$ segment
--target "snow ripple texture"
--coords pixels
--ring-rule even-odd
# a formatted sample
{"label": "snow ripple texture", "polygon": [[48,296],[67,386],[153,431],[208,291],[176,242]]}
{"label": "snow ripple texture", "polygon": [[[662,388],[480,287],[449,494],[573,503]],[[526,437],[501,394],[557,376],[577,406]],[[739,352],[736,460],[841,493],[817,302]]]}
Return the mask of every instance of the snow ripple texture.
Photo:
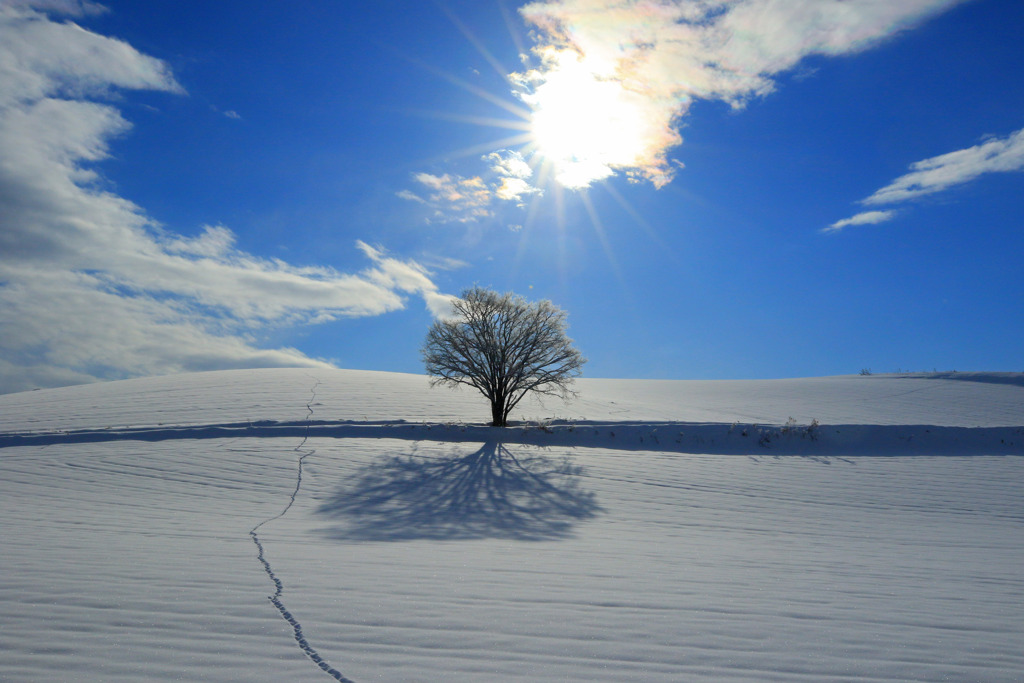
{"label": "snow ripple texture", "polygon": [[1024,669],[1024,499],[1024,374],[864,377],[718,382],[583,380],[578,402],[519,414],[520,426],[500,433],[483,427],[480,402],[468,393],[430,391],[425,377],[338,370],[235,370],[0,395],[0,682],[161,683],[168,681],[307,683],[330,680],[320,662],[329,662],[357,681],[548,683],[674,683],[1022,681]]}

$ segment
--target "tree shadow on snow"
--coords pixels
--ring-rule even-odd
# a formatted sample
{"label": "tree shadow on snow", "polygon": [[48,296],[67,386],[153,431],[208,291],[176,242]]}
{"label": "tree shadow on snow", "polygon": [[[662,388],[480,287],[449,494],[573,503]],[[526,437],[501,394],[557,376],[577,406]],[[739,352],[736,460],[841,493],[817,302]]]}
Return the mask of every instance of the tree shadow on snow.
{"label": "tree shadow on snow", "polygon": [[471,454],[448,457],[424,457],[409,455],[391,457],[364,468],[317,509],[318,514],[338,523],[322,531],[334,540],[395,541],[418,539],[457,540],[491,538],[522,540],[546,540],[568,537],[576,523],[594,517],[601,511],[594,493],[581,490],[578,479],[583,470],[566,459],[552,459],[536,453],[515,455],[501,443],[490,441]]}

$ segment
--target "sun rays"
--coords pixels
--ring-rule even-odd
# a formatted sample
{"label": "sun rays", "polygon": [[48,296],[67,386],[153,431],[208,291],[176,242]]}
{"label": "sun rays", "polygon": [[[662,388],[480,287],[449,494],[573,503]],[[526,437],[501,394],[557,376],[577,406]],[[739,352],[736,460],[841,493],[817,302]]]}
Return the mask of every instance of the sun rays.
{"label": "sun rays", "polygon": [[[600,246],[615,279],[626,288],[599,206],[587,191],[594,186],[602,187],[634,220],[638,214],[607,181],[618,175],[627,175],[631,181],[647,180],[657,187],[667,183],[671,173],[659,155],[664,148],[662,134],[657,145],[650,144],[652,127],[657,127],[644,108],[644,94],[629,89],[620,79],[601,73],[599,65],[570,49],[546,47],[534,49],[531,56],[520,54],[521,65],[504,65],[485,45],[485,41],[448,10],[444,12],[508,89],[481,86],[483,78],[462,77],[412,59],[418,66],[496,109],[495,113],[408,112],[415,115],[468,124],[499,133],[491,138],[475,141],[419,163],[451,168],[454,163],[473,170],[454,179],[484,183],[491,197],[486,211],[475,206],[476,215],[466,217],[459,204],[448,208],[456,212],[446,221],[441,215],[446,207],[431,205],[432,197],[403,190],[399,196],[426,204],[435,212],[427,222],[470,222],[499,218],[523,236],[511,261],[512,273],[519,272],[528,244],[544,238],[559,256],[562,271],[571,247],[570,233],[585,231],[575,236]],[[510,21],[507,26],[516,46],[524,43]],[[517,160],[515,173],[510,173],[510,163]],[[577,226],[572,212],[582,220]],[[510,220],[510,212],[521,212]]]}
{"label": "sun rays", "polygon": [[568,189],[582,189],[614,175],[617,169],[636,167],[651,155],[649,136],[650,124],[641,94],[630,90],[619,80],[604,76],[583,56],[574,51],[549,49],[543,52],[544,69],[513,75],[513,81],[522,87],[521,98],[530,108],[529,130],[532,148],[542,164],[550,164],[555,180]]}

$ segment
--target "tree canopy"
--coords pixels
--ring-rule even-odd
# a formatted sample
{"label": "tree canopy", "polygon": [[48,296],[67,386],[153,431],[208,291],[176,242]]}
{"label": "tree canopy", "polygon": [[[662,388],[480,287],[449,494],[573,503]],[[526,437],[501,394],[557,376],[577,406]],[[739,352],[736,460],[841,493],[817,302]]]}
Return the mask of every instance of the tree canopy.
{"label": "tree canopy", "polygon": [[503,294],[482,287],[472,287],[452,302],[452,315],[435,321],[429,330],[421,352],[432,385],[469,386],[478,390],[491,404],[492,426],[506,426],[510,412],[530,392],[567,398],[575,394],[569,388],[586,361],[567,335],[566,312],[546,300],[531,302],[510,292]]}

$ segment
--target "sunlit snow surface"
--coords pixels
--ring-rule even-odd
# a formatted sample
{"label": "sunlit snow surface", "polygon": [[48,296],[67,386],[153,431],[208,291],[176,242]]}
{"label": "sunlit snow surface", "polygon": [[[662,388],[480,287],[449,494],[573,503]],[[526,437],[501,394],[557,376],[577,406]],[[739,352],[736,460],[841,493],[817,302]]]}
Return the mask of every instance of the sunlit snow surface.
{"label": "sunlit snow surface", "polygon": [[[581,381],[576,403],[528,404],[514,417],[521,425],[502,431],[480,427],[488,408],[478,396],[434,389],[418,376],[346,371],[266,370],[155,378],[0,396],[0,680],[7,681],[793,681],[906,680],[1015,681],[1024,679],[1024,381],[1022,375],[884,376],[738,382]],[[276,592],[271,574],[283,585],[278,602],[294,624],[267,598]]]}

